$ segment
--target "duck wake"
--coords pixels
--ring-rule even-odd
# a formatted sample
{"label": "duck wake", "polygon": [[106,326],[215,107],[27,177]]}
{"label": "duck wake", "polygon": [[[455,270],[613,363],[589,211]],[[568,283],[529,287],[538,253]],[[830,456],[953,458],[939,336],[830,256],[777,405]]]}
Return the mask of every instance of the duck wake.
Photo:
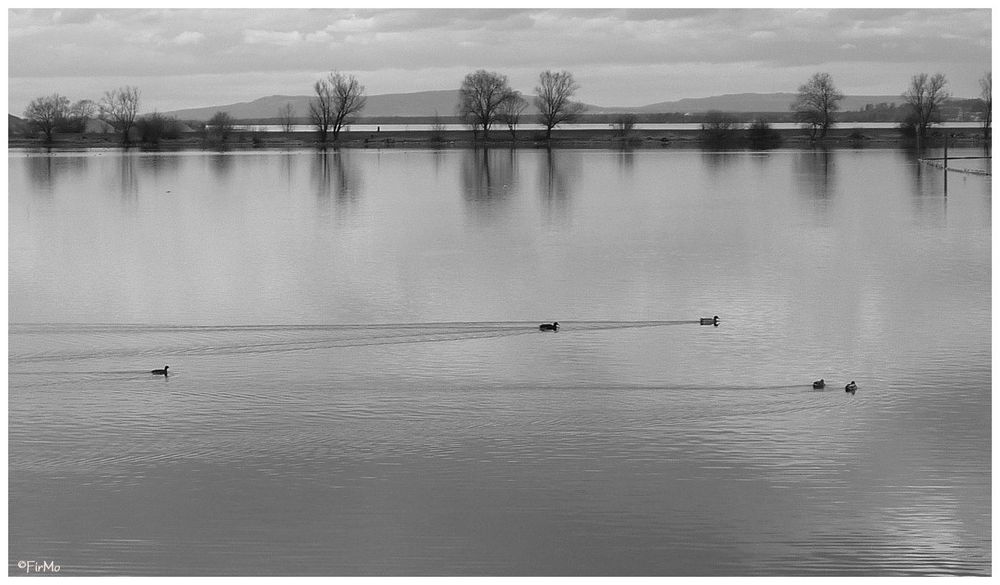
{"label": "duck wake", "polygon": [[[10,330],[9,362],[13,370],[18,363],[130,357],[153,357],[286,352],[385,345],[454,342],[497,338],[540,333],[537,321],[491,322],[383,323],[375,324],[197,326],[166,325],[64,324],[11,324]],[[562,321],[557,335],[684,325],[698,325],[699,319],[683,320],[631,321]]]}

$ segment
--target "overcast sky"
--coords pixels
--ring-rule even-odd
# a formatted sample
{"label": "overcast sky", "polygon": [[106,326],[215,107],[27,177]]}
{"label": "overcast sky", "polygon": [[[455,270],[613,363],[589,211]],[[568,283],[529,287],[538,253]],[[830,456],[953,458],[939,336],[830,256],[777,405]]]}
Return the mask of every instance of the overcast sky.
{"label": "overcast sky", "polygon": [[900,95],[913,74],[943,72],[955,97],[977,97],[979,80],[991,67],[991,14],[989,10],[893,9],[874,10],[714,9],[591,9],[455,10],[425,8],[372,10],[323,9],[107,10],[8,10],[9,113],[20,114],[32,98],[57,92],[72,99],[99,99],[106,90],[128,84],[140,87],[143,112],[251,101],[269,95],[308,95],[314,81],[333,69],[357,75],[369,95],[457,88],[467,73],[482,68],[508,75],[514,88],[530,94],[542,70],[571,71],[580,85],[577,99],[601,106],[635,106],[683,98],[747,92],[793,92],[816,71],[829,72],[843,93]]}

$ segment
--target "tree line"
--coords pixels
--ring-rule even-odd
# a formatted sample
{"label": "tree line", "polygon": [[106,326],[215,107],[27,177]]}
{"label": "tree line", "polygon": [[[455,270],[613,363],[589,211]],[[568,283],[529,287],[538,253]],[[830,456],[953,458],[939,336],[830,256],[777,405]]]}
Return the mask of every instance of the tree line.
{"label": "tree line", "polygon": [[[486,140],[493,125],[505,124],[513,135],[528,102],[520,92],[512,89],[506,76],[496,72],[478,70],[464,77],[459,92],[459,102],[456,107],[456,114],[471,127],[475,136]],[[318,134],[319,141],[325,143],[330,136],[336,142],[341,131],[366,105],[365,89],[355,76],[332,72],[314,84],[314,97],[310,104],[309,117]],[[584,104],[571,100],[579,86],[568,71],[545,71],[540,74],[534,102],[539,111],[538,120],[546,129],[546,139],[550,138],[552,129],[559,124],[573,122],[585,109]],[[289,105],[278,115],[284,126],[291,117]]]}
{"label": "tree line", "polygon": [[[140,130],[144,141],[156,142],[161,137],[176,137],[180,123],[155,112],[138,117],[140,94],[138,87],[127,86],[107,91],[99,101],[83,100],[71,104],[67,97],[56,94],[35,98],[23,112],[32,129],[43,134],[48,143],[58,131],[84,132],[89,119],[105,120],[120,136],[123,143],[128,144],[134,129]],[[513,138],[529,100],[512,88],[506,75],[481,69],[465,76],[460,87],[456,115],[473,130],[474,139],[488,140],[490,130],[499,125],[505,126]],[[308,116],[321,143],[338,140],[341,132],[365,107],[367,100],[364,87],[355,76],[334,71],[314,83]],[[545,140],[551,139],[552,130],[561,124],[572,123],[586,110],[585,105],[573,99],[580,86],[569,71],[546,71],[540,73],[533,100],[537,110],[536,121],[545,128]],[[816,73],[799,88],[791,110],[813,140],[822,140],[836,121],[844,94],[837,89],[829,73]],[[940,121],[942,105],[950,96],[945,75],[921,73],[913,76],[902,94],[907,112],[901,126],[904,133],[925,139],[929,128]],[[207,135],[223,143],[233,128],[234,120],[227,112],[217,112],[206,126]],[[709,112],[701,128],[708,137],[726,131],[735,123],[732,118],[720,112]],[[991,124],[991,75],[988,71],[980,80],[981,92],[979,100],[985,110],[982,125],[985,136],[989,136]],[[636,122],[635,114],[623,114],[615,117],[612,124],[618,134],[628,134]],[[287,104],[277,115],[285,131],[290,133],[295,120],[291,104]],[[752,128],[762,137],[769,137],[767,122],[758,119]]]}
{"label": "tree line", "polygon": [[[902,94],[907,112],[900,126],[905,134],[925,139],[932,124],[940,123],[942,106],[952,95],[946,90],[947,78],[942,72],[931,75],[920,73],[912,76],[909,84]],[[799,87],[797,97],[792,106],[796,120],[808,128],[812,139],[823,139],[836,121],[836,114],[845,95],[836,88],[830,75],[826,73],[816,73],[806,83]],[[989,137],[991,125],[991,72],[987,72],[980,80],[980,101],[985,109],[982,125],[985,137]]]}
{"label": "tree line", "polygon": [[51,141],[55,131],[84,131],[89,120],[96,117],[109,123],[116,131],[121,133],[125,142],[137,119],[139,100],[139,88],[127,86],[106,92],[99,102],[83,99],[71,105],[69,98],[58,94],[36,98],[30,102],[24,113],[32,127],[43,133],[47,142]]}
{"label": "tree line", "polygon": [[[56,94],[35,98],[23,112],[32,128],[43,133],[46,141],[50,143],[56,131],[83,132],[88,120],[96,118],[109,123],[120,136],[123,143],[129,144],[134,127],[141,130],[144,140],[154,141],[174,133],[170,127],[178,123],[155,112],[137,119],[140,92],[137,87],[128,86],[106,92],[98,104],[86,99],[70,106],[69,98]],[[475,135],[487,139],[490,130],[497,124],[505,124],[513,135],[528,102],[520,93],[512,89],[506,75],[480,70],[466,76],[461,85],[456,113],[471,126]],[[309,106],[309,119],[321,143],[338,140],[341,132],[366,105],[365,88],[354,75],[332,72],[313,84],[313,97]],[[571,99],[579,87],[569,71],[546,71],[540,74],[534,102],[539,111],[538,120],[546,129],[546,139],[557,125],[574,121],[585,109],[584,105]],[[206,124],[207,131],[215,140],[224,142],[235,122],[227,112],[217,112]],[[291,104],[286,104],[277,115],[284,130],[290,133],[295,119]]]}

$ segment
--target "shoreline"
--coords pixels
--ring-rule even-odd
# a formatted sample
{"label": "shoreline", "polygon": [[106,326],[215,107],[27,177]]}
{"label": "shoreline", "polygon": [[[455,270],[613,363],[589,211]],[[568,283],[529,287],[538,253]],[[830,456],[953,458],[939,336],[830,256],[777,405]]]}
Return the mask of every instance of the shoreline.
{"label": "shoreline", "polygon": [[[470,130],[432,132],[428,131],[343,132],[337,141],[329,141],[324,145],[316,141],[315,132],[273,132],[233,131],[225,142],[208,140],[201,133],[188,133],[178,138],[161,140],[158,144],[134,143],[128,147],[143,150],[198,150],[320,148],[469,148],[473,147],[516,148],[567,148],[624,149],[707,148],[715,150],[770,150],[774,148],[818,148],[917,147],[917,141],[903,135],[899,129],[870,129],[836,128],[829,130],[826,139],[813,141],[802,129],[774,130],[781,142],[770,148],[753,148],[746,142],[746,131],[734,131],[729,141],[712,143],[703,141],[700,130],[635,130],[626,139],[611,129],[593,130],[562,129],[556,128],[548,141],[536,130],[516,130],[514,139],[507,130],[491,130],[489,141],[473,140]],[[49,144],[39,137],[8,137],[8,148],[39,149],[54,151],[118,148],[122,147],[117,134],[59,134]],[[950,147],[987,147],[990,141],[984,140],[981,128],[947,129]],[[938,147],[944,144],[944,129],[932,129],[932,136],[925,140],[925,146]]]}

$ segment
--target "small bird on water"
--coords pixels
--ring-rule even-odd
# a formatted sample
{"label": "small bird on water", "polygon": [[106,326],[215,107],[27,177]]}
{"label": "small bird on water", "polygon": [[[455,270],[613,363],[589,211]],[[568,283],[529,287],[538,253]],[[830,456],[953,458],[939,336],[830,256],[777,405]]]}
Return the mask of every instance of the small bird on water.
{"label": "small bird on water", "polygon": [[557,331],[559,327],[559,323],[557,322],[550,323],[552,324],[546,323],[539,325],[539,330],[544,331]]}
{"label": "small bird on water", "polygon": [[156,375],[160,375],[167,376],[169,367],[168,365],[165,365],[163,369],[157,369],[151,370],[151,374]]}
{"label": "small bird on water", "polygon": [[813,388],[816,389],[821,389],[825,387],[825,383],[824,379],[820,379],[820,380],[813,382]]}
{"label": "small bird on water", "polygon": [[849,393],[853,394],[856,392],[857,388],[855,381],[851,381],[848,385],[845,386],[845,392],[849,392]]}

